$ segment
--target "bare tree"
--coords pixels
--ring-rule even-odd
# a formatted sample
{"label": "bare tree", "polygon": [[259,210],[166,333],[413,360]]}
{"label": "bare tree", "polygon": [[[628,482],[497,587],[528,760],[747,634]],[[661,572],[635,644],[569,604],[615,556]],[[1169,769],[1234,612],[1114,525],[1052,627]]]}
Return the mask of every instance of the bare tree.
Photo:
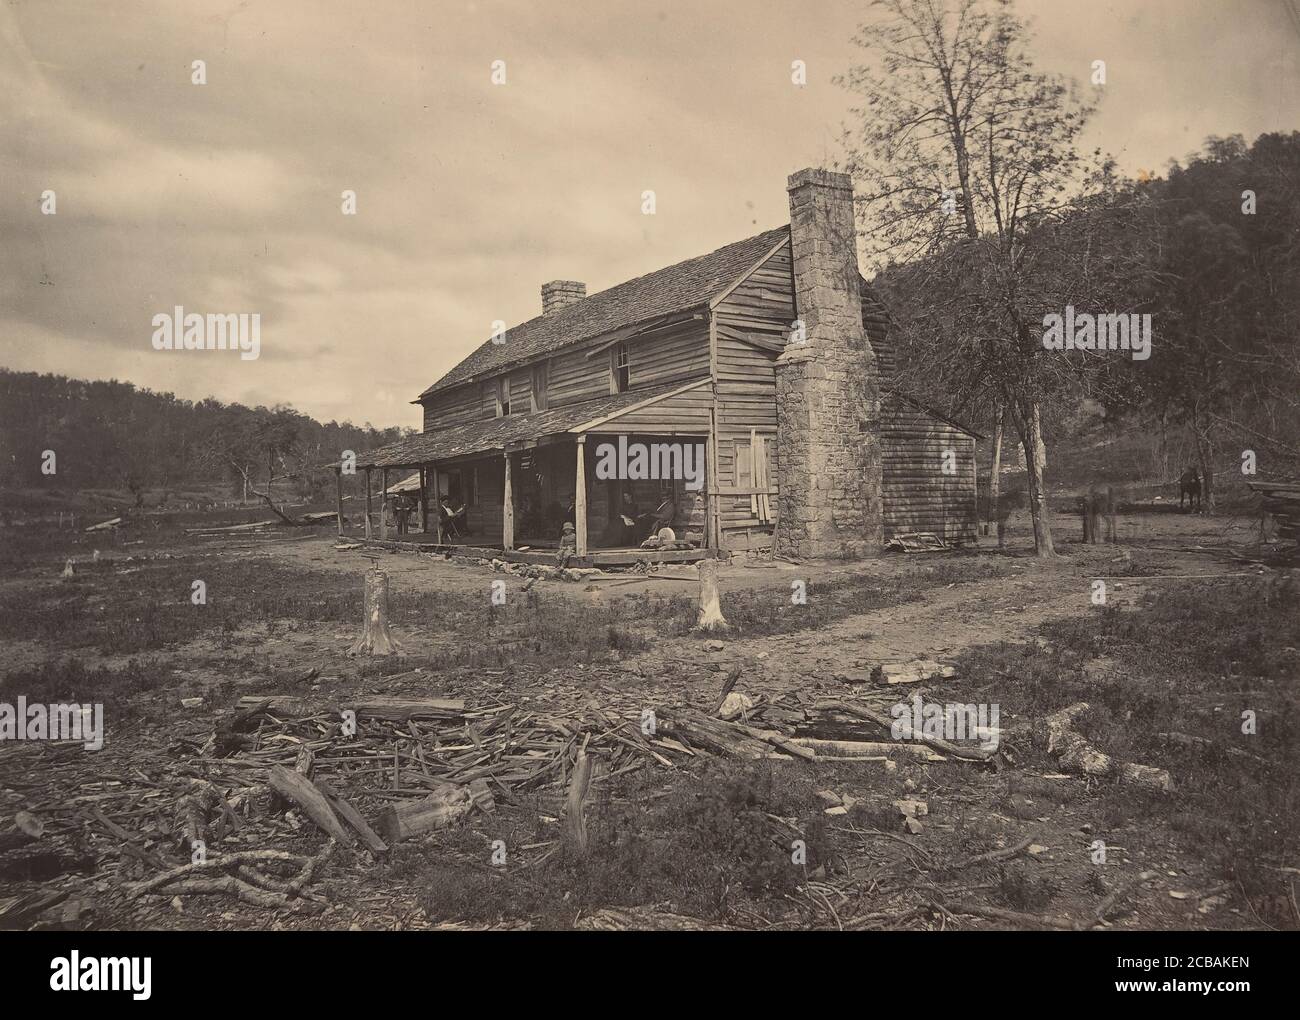
{"label": "bare tree", "polygon": [[[875,17],[854,40],[866,51],[867,63],[850,70],[840,82],[863,98],[856,127],[845,133],[846,165],[863,191],[861,230],[876,261],[913,268],[907,284],[934,309],[927,325],[944,328],[928,367],[948,379],[968,403],[990,401],[1007,411],[1025,447],[1036,551],[1043,558],[1055,555],[1044,488],[1041,402],[1050,388],[1044,378],[1041,337],[1044,292],[1030,285],[1043,279],[1033,243],[1053,217],[1063,215],[1086,170],[1075,143],[1092,110],[1071,82],[1035,71],[1027,51],[1028,31],[1005,0],[874,0]],[[965,280],[955,293],[947,286]],[[936,283],[949,289],[936,295]]]}

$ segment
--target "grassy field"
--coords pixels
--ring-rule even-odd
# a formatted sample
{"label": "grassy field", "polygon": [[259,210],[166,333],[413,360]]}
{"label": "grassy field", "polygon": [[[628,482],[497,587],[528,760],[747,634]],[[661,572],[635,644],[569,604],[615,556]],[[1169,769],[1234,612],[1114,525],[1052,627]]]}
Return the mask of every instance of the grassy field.
{"label": "grassy field", "polygon": [[[534,709],[562,713],[576,705],[656,704],[670,687],[699,707],[710,706],[730,664],[742,665],[750,691],[770,697],[855,697],[860,691],[813,677],[810,650],[851,658],[861,636],[877,631],[896,641],[899,620],[920,620],[917,653],[928,650],[928,618],[950,623],[944,642],[993,610],[1018,616],[1036,604],[1031,641],[989,642],[976,627],[953,656],[957,678],[925,684],[925,698],[1001,705],[1007,763],[1001,771],[950,762],[747,761],[701,757],[598,779],[588,810],[589,850],[579,854],[560,834],[559,790],[499,799],[497,813],[398,846],[376,860],[343,853],[336,865],[336,903],[382,902],[387,926],[572,926],[602,911],[656,910],[710,924],[755,928],[916,927],[1085,923],[1108,897],[1123,892],[1118,922],[1128,927],[1298,927],[1293,871],[1298,857],[1296,679],[1300,672],[1300,598],[1290,572],[1169,583],[1169,571],[1208,572],[1205,562],[1187,554],[1070,547],[1060,563],[1046,568],[1025,560],[1023,548],[891,561],[813,579],[805,606],[794,606],[787,578],[724,589],[723,610],[733,627],[723,638],[693,632],[695,599],[684,595],[592,593],[580,586],[543,581],[496,607],[485,597],[491,569],[440,565],[449,583],[396,585],[389,614],[396,631],[438,637],[397,660],[356,661],[344,654],[363,612],[358,574],[330,566],[328,539],[294,560],[285,546],[207,545],[199,552],[177,529],[158,528],[93,562],[81,536],[53,530],[10,555],[0,590],[0,640],[24,656],[0,678],[0,700],[101,701],[117,726],[113,747],[151,761],[182,732],[195,741],[252,681],[257,691],[326,697],[336,692],[383,691],[455,692],[471,701],[525,698]],[[1062,777],[1046,746],[1045,717],[1080,700],[1090,705],[1076,726],[1095,746],[1119,759],[1169,769],[1175,792],[1153,793],[1095,778]],[[201,898],[174,920],[124,904],[101,923],[263,926],[269,919],[254,908]],[[1134,595],[1107,607],[1091,607],[1080,594],[1098,571],[1123,579]],[[896,800],[922,798],[929,808],[920,833],[903,830]],[[361,906],[321,920],[322,927],[379,923]],[[205,701],[197,716],[179,709],[178,676]],[[367,805],[384,792],[378,776],[349,791]],[[982,854],[1028,842],[1039,849],[983,862]],[[319,837],[310,827],[288,835],[304,853]],[[850,806],[837,816],[824,813],[828,791]],[[1030,920],[969,919],[980,908]],[[1111,849],[1104,867],[1090,857],[1097,839]],[[206,583],[207,604],[190,602],[195,579]],[[497,842],[510,849],[503,864],[489,863]],[[1256,733],[1242,733],[1243,712],[1254,712]],[[59,576],[69,555],[78,558],[74,577]]]}

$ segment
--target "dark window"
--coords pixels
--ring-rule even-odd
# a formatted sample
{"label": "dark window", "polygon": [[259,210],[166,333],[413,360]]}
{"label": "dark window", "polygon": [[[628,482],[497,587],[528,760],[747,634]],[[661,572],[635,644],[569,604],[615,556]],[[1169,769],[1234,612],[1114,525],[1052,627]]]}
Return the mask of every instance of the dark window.
{"label": "dark window", "polygon": [[546,410],[548,405],[547,398],[548,364],[544,362],[533,368],[531,389],[532,399],[532,408],[533,412]]}
{"label": "dark window", "polygon": [[611,392],[622,393],[628,390],[630,380],[628,362],[628,351],[626,342],[620,342],[613,349],[611,359]]}

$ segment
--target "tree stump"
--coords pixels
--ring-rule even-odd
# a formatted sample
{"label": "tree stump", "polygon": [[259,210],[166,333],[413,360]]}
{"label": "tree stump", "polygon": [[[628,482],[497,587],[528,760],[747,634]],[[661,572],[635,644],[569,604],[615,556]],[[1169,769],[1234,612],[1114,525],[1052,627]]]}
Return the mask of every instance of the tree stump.
{"label": "tree stump", "polygon": [[400,645],[391,635],[388,623],[388,576],[377,568],[365,574],[365,613],[363,633],[350,648],[349,654],[390,655],[401,651]]}
{"label": "tree stump", "polygon": [[700,580],[699,613],[697,628],[704,630],[727,629],[729,625],[722,614],[717,581],[719,562],[715,557],[699,561],[697,568]]}
{"label": "tree stump", "polygon": [[591,779],[591,762],[584,750],[580,749],[577,756],[568,791],[564,824],[566,836],[578,854],[585,854],[588,846],[588,836],[585,822],[584,805]]}

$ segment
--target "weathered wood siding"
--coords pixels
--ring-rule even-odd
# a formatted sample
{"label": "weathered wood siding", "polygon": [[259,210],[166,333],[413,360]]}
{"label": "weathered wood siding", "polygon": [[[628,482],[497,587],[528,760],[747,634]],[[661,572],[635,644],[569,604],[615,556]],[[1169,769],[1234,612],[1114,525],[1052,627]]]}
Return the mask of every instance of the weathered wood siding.
{"label": "weathered wood siding", "polygon": [[647,406],[631,410],[608,422],[599,426],[598,432],[613,434],[688,435],[705,437],[709,434],[713,396],[709,386],[705,384],[675,395],[658,400]]}
{"label": "weathered wood siding", "polygon": [[[765,437],[767,448],[772,510],[775,511],[777,486],[775,352],[755,347],[720,332],[718,338],[717,414],[716,419],[718,477],[722,488],[736,488],[742,483],[737,471],[736,454],[737,444],[751,444],[755,432]],[[724,548],[762,548],[770,545],[773,523],[760,521],[753,512],[753,501],[749,495],[720,495],[718,507]]]}
{"label": "weathered wood siding", "polygon": [[887,310],[869,291],[864,290],[862,297],[862,311],[864,330],[875,354],[882,385],[887,386],[893,382],[896,374],[896,346],[890,334],[891,326]]}
{"label": "weathered wood siding", "polygon": [[455,387],[438,394],[435,399],[424,402],[423,430],[427,431],[465,423],[485,417],[483,405],[482,388],[480,383],[472,383]]}
{"label": "weathered wood siding", "polygon": [[[708,376],[710,368],[707,320],[690,319],[628,340],[629,389],[633,391]],[[512,414],[531,414],[531,375],[534,365],[548,361],[547,402],[548,410],[610,394],[611,349],[598,344],[585,344],[540,357],[508,372]],[[496,417],[495,378],[437,392],[424,401],[424,431]]]}
{"label": "weathered wood siding", "polygon": [[757,268],[722,301],[715,310],[719,323],[732,325],[741,329],[752,329],[773,339],[788,337],[796,317],[792,265],[788,241]]}
{"label": "weathered wood siding", "polygon": [[[787,342],[796,316],[790,249],[788,243],[775,252],[717,306],[716,379],[717,400],[716,425],[718,488],[739,488],[736,455],[737,444],[750,444],[755,431],[766,440],[771,510],[775,516],[777,483],[775,362],[778,352],[767,347]],[[722,548],[754,549],[771,547],[774,525],[756,517],[751,496],[722,494],[717,497]]]}
{"label": "weathered wood siding", "polygon": [[553,354],[551,358],[548,392],[549,407],[553,408],[609,394],[609,356],[606,350],[592,354],[594,347],[589,345],[576,349],[570,349]]}
{"label": "weathered wood siding", "polygon": [[[707,321],[703,319],[691,319],[628,341],[628,356],[630,387],[655,386],[707,376],[710,371],[708,329]],[[603,367],[608,380],[608,355],[604,355]]]}
{"label": "weathered wood siding", "polygon": [[[885,398],[882,433],[884,537],[906,532],[932,532],[952,543],[974,542],[977,538],[976,507],[976,453],[974,437],[897,397]],[[943,473],[946,452],[953,453],[955,474]]]}

